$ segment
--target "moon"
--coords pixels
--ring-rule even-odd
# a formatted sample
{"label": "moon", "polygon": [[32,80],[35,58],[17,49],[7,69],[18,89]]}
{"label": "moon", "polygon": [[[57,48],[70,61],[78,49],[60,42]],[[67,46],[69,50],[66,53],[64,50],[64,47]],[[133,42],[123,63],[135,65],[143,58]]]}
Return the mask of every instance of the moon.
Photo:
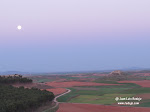
{"label": "moon", "polygon": [[21,24],[20,26],[19,24],[17,27],[18,30],[21,30],[22,28]]}

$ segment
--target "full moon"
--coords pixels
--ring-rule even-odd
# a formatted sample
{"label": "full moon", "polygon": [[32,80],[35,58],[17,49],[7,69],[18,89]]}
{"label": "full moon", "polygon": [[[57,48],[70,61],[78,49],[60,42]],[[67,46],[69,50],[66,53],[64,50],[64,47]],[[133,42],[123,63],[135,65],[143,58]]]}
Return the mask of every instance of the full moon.
{"label": "full moon", "polygon": [[22,28],[22,26],[18,25],[17,28],[19,30],[23,29]]}

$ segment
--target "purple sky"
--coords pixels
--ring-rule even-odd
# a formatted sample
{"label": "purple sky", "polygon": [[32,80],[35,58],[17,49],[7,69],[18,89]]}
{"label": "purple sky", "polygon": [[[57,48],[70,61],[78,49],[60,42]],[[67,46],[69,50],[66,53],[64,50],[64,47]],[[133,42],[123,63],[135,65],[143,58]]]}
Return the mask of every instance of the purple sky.
{"label": "purple sky", "polygon": [[[141,67],[150,68],[149,58],[150,54],[149,50],[150,48],[150,1],[148,0],[56,0],[12,0],[14,1],[6,0],[1,0],[0,3],[0,71],[14,70],[23,71],[46,72],[69,71],[92,70],[113,69],[122,68],[137,67]],[[22,30],[17,30],[18,25],[22,25]]]}

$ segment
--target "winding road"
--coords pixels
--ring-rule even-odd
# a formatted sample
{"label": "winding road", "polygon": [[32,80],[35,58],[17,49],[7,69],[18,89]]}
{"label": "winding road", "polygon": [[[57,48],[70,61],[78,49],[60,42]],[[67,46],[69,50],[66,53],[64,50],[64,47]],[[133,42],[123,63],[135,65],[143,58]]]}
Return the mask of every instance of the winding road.
{"label": "winding road", "polygon": [[69,89],[65,89],[68,91],[64,93],[59,95],[54,98],[53,102],[55,102],[55,106],[51,108],[51,110],[57,108],[59,104],[59,101],[58,103],[57,98],[61,97],[62,96],[71,92],[71,90]]}
{"label": "winding road", "polygon": [[55,103],[60,103],[57,101],[57,97],[58,98],[62,96],[71,92],[71,90],[69,89],[65,89],[68,91],[55,97],[54,100]]}

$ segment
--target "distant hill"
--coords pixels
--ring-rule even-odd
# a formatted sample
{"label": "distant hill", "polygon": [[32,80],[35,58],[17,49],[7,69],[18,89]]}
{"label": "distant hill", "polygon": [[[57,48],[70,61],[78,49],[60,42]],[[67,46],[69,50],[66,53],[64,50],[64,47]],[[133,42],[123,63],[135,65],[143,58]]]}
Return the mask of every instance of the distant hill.
{"label": "distant hill", "polygon": [[105,76],[101,78],[96,79],[96,81],[103,80],[116,81],[129,80],[141,80],[145,78],[145,77],[136,76],[128,73],[129,72],[125,72],[118,70],[114,71],[111,72],[111,74],[110,72],[108,76]]}
{"label": "distant hill", "polygon": [[118,81],[123,80],[127,80],[129,76],[130,75],[125,72],[118,70],[114,71],[113,71],[107,76],[103,78],[105,79]]}
{"label": "distant hill", "polygon": [[122,71],[118,70],[114,71],[112,71],[109,76],[124,76],[128,75],[128,74]]}

